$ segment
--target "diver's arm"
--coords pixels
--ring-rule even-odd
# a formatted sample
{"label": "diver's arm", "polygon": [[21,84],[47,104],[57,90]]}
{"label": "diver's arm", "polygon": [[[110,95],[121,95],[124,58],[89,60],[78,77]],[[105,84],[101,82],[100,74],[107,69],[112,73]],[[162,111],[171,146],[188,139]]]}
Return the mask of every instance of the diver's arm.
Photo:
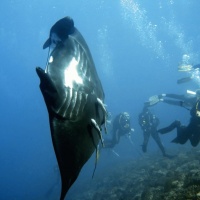
{"label": "diver's arm", "polygon": [[151,107],[151,102],[150,101],[146,101],[145,103],[144,101],[144,106],[147,107]]}
{"label": "diver's arm", "polygon": [[139,124],[142,130],[146,129],[146,127],[147,125],[145,120],[141,117],[140,119],[139,117]]}
{"label": "diver's arm", "polygon": [[157,117],[156,116],[156,120],[155,127],[157,128],[159,126],[160,122],[159,118]]}
{"label": "diver's arm", "polygon": [[129,139],[131,137],[131,133],[135,131],[134,130],[132,127],[129,132],[126,134]]}

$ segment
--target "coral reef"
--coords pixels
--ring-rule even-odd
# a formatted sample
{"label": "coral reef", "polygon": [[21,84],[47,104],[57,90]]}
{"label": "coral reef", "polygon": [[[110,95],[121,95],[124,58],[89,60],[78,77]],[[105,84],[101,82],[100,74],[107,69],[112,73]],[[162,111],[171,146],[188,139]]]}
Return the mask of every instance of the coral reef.
{"label": "coral reef", "polygon": [[104,199],[115,200],[181,200],[200,200],[200,165],[199,161],[200,155],[200,151],[198,148],[194,148],[187,151],[180,151],[177,156],[171,159],[160,157],[162,156],[154,155],[141,157],[140,159],[121,163],[111,170],[106,172],[103,176],[97,177],[93,181],[92,185],[86,186],[82,186],[82,191],[73,197],[74,200],[100,200]]}

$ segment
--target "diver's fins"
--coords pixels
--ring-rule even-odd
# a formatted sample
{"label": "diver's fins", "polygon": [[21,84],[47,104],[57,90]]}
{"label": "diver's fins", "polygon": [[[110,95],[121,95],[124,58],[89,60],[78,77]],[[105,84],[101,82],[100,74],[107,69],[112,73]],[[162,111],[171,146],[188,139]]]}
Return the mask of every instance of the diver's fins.
{"label": "diver's fins", "polygon": [[175,138],[170,142],[175,143],[177,143],[178,145],[179,141],[179,138],[177,137]]}
{"label": "diver's fins", "polygon": [[166,127],[158,130],[159,133],[161,134],[165,134],[169,132],[170,132],[176,128],[180,127],[180,121],[176,120],[173,122],[173,123]]}
{"label": "diver's fins", "polygon": [[182,132],[181,134],[177,135],[178,136],[171,141],[173,143],[181,144],[185,144],[189,138],[189,134],[186,132]]}
{"label": "diver's fins", "polygon": [[177,84],[181,84],[184,83],[191,81],[193,79],[191,75],[190,77],[185,77],[177,80]]}
{"label": "diver's fins", "polygon": [[149,99],[149,105],[151,106],[157,104],[160,100],[159,96],[157,95],[153,95],[155,96],[151,96]]}
{"label": "diver's fins", "polygon": [[192,70],[193,68],[193,66],[191,65],[181,65],[179,66],[178,67],[178,71],[181,72],[187,72]]}

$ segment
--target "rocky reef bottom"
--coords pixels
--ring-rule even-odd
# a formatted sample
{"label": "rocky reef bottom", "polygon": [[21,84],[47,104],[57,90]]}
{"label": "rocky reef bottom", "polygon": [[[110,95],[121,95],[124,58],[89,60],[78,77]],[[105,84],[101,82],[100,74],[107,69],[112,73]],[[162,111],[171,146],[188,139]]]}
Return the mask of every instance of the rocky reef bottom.
{"label": "rocky reef bottom", "polygon": [[115,200],[200,200],[200,148],[194,148],[189,150],[181,151],[173,159],[164,158],[158,155],[144,156],[136,160],[120,163],[101,175],[99,175],[92,180],[92,184],[84,184],[76,195],[72,196],[74,200],[100,200],[104,199]]}

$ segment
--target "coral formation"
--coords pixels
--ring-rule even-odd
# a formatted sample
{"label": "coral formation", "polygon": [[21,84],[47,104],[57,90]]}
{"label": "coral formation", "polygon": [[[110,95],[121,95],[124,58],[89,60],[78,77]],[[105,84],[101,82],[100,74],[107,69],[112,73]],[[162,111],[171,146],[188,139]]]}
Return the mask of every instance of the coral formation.
{"label": "coral formation", "polygon": [[172,159],[164,158],[160,156],[156,155],[152,155],[147,157],[141,157],[140,159],[120,164],[110,171],[105,173],[104,176],[96,177],[91,186],[83,186],[83,191],[72,198],[75,200],[99,200],[103,199],[116,200],[182,200],[200,200],[200,169],[199,164],[200,152],[198,148],[193,148],[193,150],[181,151],[178,155]]}

